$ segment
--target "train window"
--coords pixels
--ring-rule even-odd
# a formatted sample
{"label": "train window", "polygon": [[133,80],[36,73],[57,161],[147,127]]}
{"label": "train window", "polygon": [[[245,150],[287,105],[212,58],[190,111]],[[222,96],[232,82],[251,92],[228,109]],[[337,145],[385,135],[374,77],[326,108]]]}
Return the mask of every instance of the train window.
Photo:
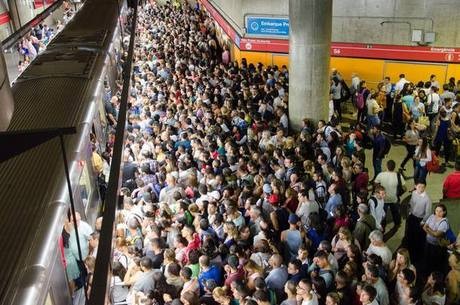
{"label": "train window", "polygon": [[89,199],[89,197],[92,192],[92,187],[88,168],[88,164],[87,162],[83,168],[81,176],[79,181],[81,198],[83,202],[83,204],[85,208],[86,209]]}

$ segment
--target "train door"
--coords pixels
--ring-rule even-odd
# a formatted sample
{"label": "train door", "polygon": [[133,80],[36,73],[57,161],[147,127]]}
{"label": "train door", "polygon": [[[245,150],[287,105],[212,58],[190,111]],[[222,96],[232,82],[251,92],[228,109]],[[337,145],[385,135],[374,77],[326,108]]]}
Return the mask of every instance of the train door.
{"label": "train door", "polygon": [[440,84],[444,84],[448,80],[447,73],[448,64],[434,63],[412,62],[385,61],[384,66],[384,76],[389,76],[392,82],[395,83],[399,80],[399,74],[405,74],[405,78],[415,84],[420,81],[428,81],[432,74],[436,75],[437,79]]}
{"label": "train door", "polygon": [[70,291],[68,286],[66,274],[63,263],[59,247],[56,247],[56,251],[52,254],[55,254],[55,258],[54,263],[50,265],[51,270],[50,273],[49,290],[46,297],[44,305],[49,305],[72,304],[72,300]]}

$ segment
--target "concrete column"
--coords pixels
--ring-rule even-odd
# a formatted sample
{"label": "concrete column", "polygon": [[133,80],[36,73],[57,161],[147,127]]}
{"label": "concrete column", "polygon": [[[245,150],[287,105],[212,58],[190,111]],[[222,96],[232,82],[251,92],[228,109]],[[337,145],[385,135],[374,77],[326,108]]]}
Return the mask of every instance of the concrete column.
{"label": "concrete column", "polygon": [[8,0],[8,5],[10,9],[10,16],[15,30],[18,30],[22,26],[31,20],[35,17],[33,6],[33,0]]}
{"label": "concrete column", "polygon": [[0,110],[1,108],[0,115],[0,131],[5,131],[9,125],[11,118],[13,114],[14,106],[14,102],[12,94],[9,80],[5,62],[3,54],[0,54]]}
{"label": "concrete column", "polygon": [[308,118],[315,121],[327,118],[327,113],[329,97],[329,82],[330,50],[332,26],[332,0],[289,0],[289,15],[290,27],[289,50],[289,115],[291,128],[295,129],[299,129],[302,118]]}

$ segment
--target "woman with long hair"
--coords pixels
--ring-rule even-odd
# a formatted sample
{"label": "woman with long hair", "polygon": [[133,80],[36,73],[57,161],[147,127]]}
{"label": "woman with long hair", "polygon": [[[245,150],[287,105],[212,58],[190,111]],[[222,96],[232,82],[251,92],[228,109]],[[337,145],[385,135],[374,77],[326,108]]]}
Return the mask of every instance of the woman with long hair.
{"label": "woman with long hair", "polygon": [[403,101],[402,103],[401,95],[396,95],[393,105],[393,119],[392,124],[394,140],[398,137],[402,138],[402,137],[404,133],[404,129],[403,108]]}
{"label": "woman with long hair", "polygon": [[307,279],[303,279],[298,283],[297,288],[297,296],[296,298],[298,303],[296,304],[307,305],[318,305],[318,298],[315,292],[314,292],[312,283],[308,280]]}
{"label": "woman with long hair", "polygon": [[[407,162],[411,159],[413,159],[420,135],[419,132],[416,127],[415,121],[412,119],[408,121],[407,128],[407,129],[403,137],[403,141],[407,144],[405,144],[407,153],[406,156],[402,162],[400,168],[401,170],[405,170],[405,166]],[[414,158],[413,163],[414,171],[416,167],[416,163]]]}
{"label": "woman with long hair", "polygon": [[444,277],[442,273],[438,271],[435,271],[430,274],[424,287],[422,295],[422,299],[423,305],[444,305],[446,301],[446,289],[444,281]]}
{"label": "woman with long hair", "polygon": [[414,157],[416,164],[414,175],[414,179],[415,183],[422,182],[426,183],[426,177],[428,172],[426,167],[427,163],[432,160],[432,153],[429,147],[427,138],[425,137],[418,140],[418,145],[416,148]]}
{"label": "woman with long hair", "polygon": [[411,264],[410,259],[409,251],[405,248],[401,248],[397,250],[397,251],[395,259],[394,259],[390,262],[389,269],[389,280],[390,282],[396,279],[397,275],[404,269],[409,269],[413,271],[416,276],[416,268]]}
{"label": "woman with long hair", "polygon": [[259,277],[263,277],[264,273],[264,268],[260,266],[252,260],[250,259],[246,264],[244,267],[245,272],[246,270],[247,278],[247,286],[251,291],[255,290],[255,282],[254,284],[255,279]]}

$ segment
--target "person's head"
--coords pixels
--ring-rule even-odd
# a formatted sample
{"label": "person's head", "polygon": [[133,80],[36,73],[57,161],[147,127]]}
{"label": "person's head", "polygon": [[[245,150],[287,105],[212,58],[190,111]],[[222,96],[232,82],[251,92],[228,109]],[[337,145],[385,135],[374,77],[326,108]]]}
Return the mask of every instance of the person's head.
{"label": "person's head", "polygon": [[325,305],[339,305],[341,300],[341,298],[339,294],[335,292],[329,292],[326,297]]}
{"label": "person's head", "polygon": [[328,241],[328,240],[325,240],[321,241],[318,247],[318,250],[320,250],[324,251],[328,254],[332,251],[332,247],[331,242]]}
{"label": "person's head", "polygon": [[180,272],[180,275],[182,279],[186,282],[191,280],[193,274],[191,269],[188,267],[183,267]]}
{"label": "person's head", "polygon": [[143,257],[140,262],[141,269],[145,272],[151,270],[153,268],[153,264],[152,260],[148,257]]}
{"label": "person's head", "polygon": [[380,132],[380,126],[376,125],[375,125],[371,128],[371,132],[373,135],[377,135],[380,134],[381,130]]}
{"label": "person's head", "polygon": [[362,203],[360,205],[359,203],[357,210],[360,217],[364,217],[363,216],[368,214],[369,212],[369,208],[366,204]]}
{"label": "person's head", "polygon": [[378,230],[374,230],[369,234],[369,238],[371,242],[372,245],[377,246],[381,246],[383,243],[383,235],[382,231]]}
{"label": "person's head", "polygon": [[206,270],[210,265],[210,258],[208,256],[204,255],[203,255],[201,256],[200,256],[199,260],[199,264],[201,268],[202,269]]}
{"label": "person's head", "polygon": [[386,194],[385,189],[383,186],[379,185],[378,185],[375,187],[374,194],[377,199],[384,199]]}
{"label": "person's head", "polygon": [[458,251],[453,251],[450,255],[448,259],[449,266],[454,270],[460,270],[460,253],[456,252]]}
{"label": "person's head", "polygon": [[396,263],[400,264],[400,265],[408,267],[411,263],[410,262],[410,258],[409,251],[405,248],[400,248],[397,250],[396,259]]}
{"label": "person's head", "polygon": [[212,294],[213,298],[217,303],[222,304],[229,304],[230,302],[230,298],[228,295],[228,293],[226,287],[217,287],[212,290]]}
{"label": "person's head", "polygon": [[415,189],[418,194],[423,194],[425,192],[426,186],[425,182],[423,181],[418,181],[416,184],[416,185]]}
{"label": "person's head", "polygon": [[350,283],[350,280],[346,272],[342,270],[340,270],[336,273],[335,280],[336,288],[339,289],[346,287],[348,287]]}
{"label": "person's head", "polygon": [[311,293],[312,287],[312,283],[307,279],[301,279],[297,285],[297,295],[302,296],[308,295]]}
{"label": "person's head", "polygon": [[283,263],[283,259],[281,255],[277,254],[273,254],[270,258],[269,260],[269,264],[274,268],[280,268]]}
{"label": "person's head", "polygon": [[364,305],[365,305],[369,304],[373,302],[377,295],[377,291],[373,286],[369,285],[364,285],[361,289],[360,298],[360,302]]}
{"label": "person's head", "polygon": [[288,263],[288,267],[287,270],[290,275],[294,275],[298,273],[300,270],[302,266],[302,262],[298,259],[293,259]]}
{"label": "person's head", "polygon": [[406,293],[403,297],[405,304],[412,305],[419,304],[421,299],[421,295],[420,291],[417,287],[413,286],[409,287],[408,288],[408,293]]}
{"label": "person's head", "polygon": [[342,240],[352,241],[352,235],[350,231],[347,227],[340,227],[339,232],[338,230],[339,239]]}
{"label": "person's head", "polygon": [[297,254],[299,255],[297,256],[301,261],[308,259],[309,254],[308,249],[308,248],[305,244],[301,244],[299,248]]}
{"label": "person's head", "polygon": [[297,286],[295,282],[291,280],[289,280],[285,283],[284,288],[284,292],[287,294],[288,298],[292,296],[295,296],[297,292]]}
{"label": "person's head", "polygon": [[415,279],[416,279],[414,271],[408,268],[405,268],[401,270],[397,276],[398,276],[398,281],[407,287],[407,286],[411,286],[415,283]]}
{"label": "person's head", "polygon": [[268,292],[264,290],[256,290],[253,295],[253,297],[256,301],[258,305],[265,304],[270,304],[270,298]]}
{"label": "person's head", "polygon": [[366,279],[369,283],[373,284],[376,283],[379,278],[380,274],[378,266],[368,262],[365,264],[365,271]]}
{"label": "person's head", "polygon": [[390,160],[387,161],[387,167],[388,171],[392,172],[393,171],[395,170],[396,165],[395,161],[390,159]]}
{"label": "person's head", "polygon": [[447,209],[445,205],[440,203],[435,206],[434,214],[438,217],[441,218],[443,218],[447,216]]}
{"label": "person's head", "polygon": [[329,265],[328,258],[328,254],[326,251],[320,250],[315,253],[315,261],[317,266],[322,269],[327,267]]}
{"label": "person's head", "polygon": [[444,294],[445,292],[445,286],[444,275],[439,271],[435,271],[431,273],[427,280],[428,286],[429,284],[432,288],[433,293],[440,292],[438,293]]}

